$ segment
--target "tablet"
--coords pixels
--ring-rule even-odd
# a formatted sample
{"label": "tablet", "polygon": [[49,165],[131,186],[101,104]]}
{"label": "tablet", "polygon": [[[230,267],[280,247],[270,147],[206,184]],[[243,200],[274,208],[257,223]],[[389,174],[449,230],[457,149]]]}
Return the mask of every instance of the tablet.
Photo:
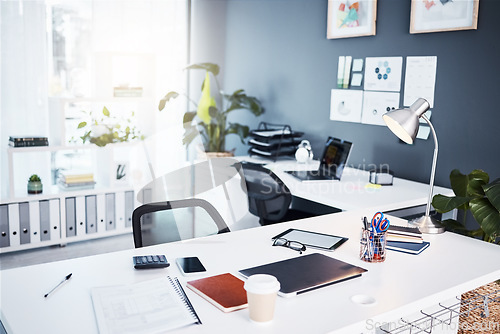
{"label": "tablet", "polygon": [[301,243],[309,247],[325,250],[329,250],[333,251],[341,245],[348,240],[348,238],[320,233],[296,229],[289,229],[284,232],[272,238],[273,240],[279,238],[283,238],[290,241],[296,241]]}

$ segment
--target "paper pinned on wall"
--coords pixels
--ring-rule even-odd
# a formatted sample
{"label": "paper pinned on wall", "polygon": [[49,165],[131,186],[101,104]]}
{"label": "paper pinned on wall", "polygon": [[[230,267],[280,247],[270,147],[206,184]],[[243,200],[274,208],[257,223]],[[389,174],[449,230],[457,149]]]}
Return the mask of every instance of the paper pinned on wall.
{"label": "paper pinned on wall", "polygon": [[429,136],[430,132],[430,127],[426,126],[420,126],[417,135],[417,137],[415,138],[420,139],[427,140]]}
{"label": "paper pinned on wall", "polygon": [[352,71],[355,72],[361,72],[363,69],[363,59],[358,58],[353,60]]}
{"label": "paper pinned on wall", "polygon": [[361,86],[362,79],[363,77],[362,73],[353,73],[352,76],[351,82],[351,86],[353,86],[357,87]]}
{"label": "paper pinned on wall", "polygon": [[330,119],[336,121],[355,122],[359,123],[361,120],[362,105],[363,97],[363,90],[358,90],[331,89],[331,98]]}
{"label": "paper pinned on wall", "polygon": [[437,56],[428,56],[424,57],[406,57],[406,67],[404,91],[404,106],[409,106],[419,98],[423,98],[427,100],[432,108],[434,105],[434,95],[437,64]]}
{"label": "paper pinned on wall", "polygon": [[365,68],[364,89],[367,90],[399,92],[401,87],[402,65],[402,57],[366,57]]}
{"label": "paper pinned on wall", "polygon": [[339,56],[338,65],[337,83],[337,87],[340,88],[344,87],[343,86],[344,78],[345,56]]}
{"label": "paper pinned on wall", "polygon": [[346,56],[345,59],[344,75],[343,84],[343,88],[348,88],[349,86],[350,76],[352,61],[352,57],[350,56]]}
{"label": "paper pinned on wall", "polygon": [[[431,120],[432,112],[432,110],[430,109],[428,110],[423,114],[429,119],[430,120]],[[419,120],[420,123],[424,123],[425,125],[427,123],[424,119],[420,117]]]}
{"label": "paper pinned on wall", "polygon": [[373,92],[367,91],[364,92],[362,114],[361,123],[365,124],[380,125],[385,126],[385,123],[382,118],[382,115],[393,109],[399,108],[400,93],[384,92]]}

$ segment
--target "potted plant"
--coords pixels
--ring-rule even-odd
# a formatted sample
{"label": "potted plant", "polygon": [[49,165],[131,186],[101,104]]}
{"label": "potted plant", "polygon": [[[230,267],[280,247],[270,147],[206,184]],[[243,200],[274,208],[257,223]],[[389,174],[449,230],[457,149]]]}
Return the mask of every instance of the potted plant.
{"label": "potted plant", "polygon": [[[488,242],[500,244],[499,238],[500,234],[500,178],[489,183],[489,175],[484,171],[476,169],[466,176],[456,169],[450,173],[450,184],[456,196],[450,197],[442,195],[434,195],[432,204],[438,212],[443,213],[456,209],[461,211],[462,222],[449,218],[442,222],[448,230],[473,237],[480,238]],[[464,314],[459,316],[459,328],[473,328],[478,324],[482,325],[483,320],[495,323],[500,319],[500,314],[493,311],[494,305],[490,309],[490,316],[486,320],[484,311],[483,299],[476,296],[490,295],[499,289],[500,279],[473,290],[462,294],[462,306],[460,312]],[[478,229],[470,230],[466,227],[465,223],[469,209],[476,222],[480,225]],[[474,311],[468,312],[471,308]],[[468,300],[473,302],[464,302]]]}
{"label": "potted plant", "polygon": [[[459,170],[455,169],[450,173],[450,184],[456,196],[451,197],[440,195],[435,195],[432,201],[432,205],[438,212],[443,213],[448,212],[454,209],[458,209],[463,211],[463,217],[462,222],[453,219],[449,219],[442,222],[447,229],[458,233],[475,237],[480,237],[484,240],[489,242],[498,243],[497,239],[500,235],[500,179],[497,179],[490,183],[488,174],[481,170],[477,169],[466,175],[462,174]],[[475,230],[467,230],[465,223],[469,210],[479,225],[479,228]]]}
{"label": "potted plant", "polygon": [[[77,128],[79,129],[87,127],[86,132],[80,137],[84,144],[88,141],[100,147],[102,147],[110,143],[125,142],[136,139],[143,140],[144,137],[136,127],[132,125],[130,118],[126,120],[120,120],[114,117],[112,117],[108,109],[104,106],[102,112],[102,116],[99,118],[94,117],[92,112],[87,113],[91,119],[90,123],[83,121],[79,123]],[[131,117],[134,117],[134,112],[132,112]],[[125,126],[122,125],[123,122],[125,122]]]}
{"label": "potted plant", "polygon": [[28,180],[27,189],[28,194],[38,194],[43,192],[43,185],[41,181],[41,178],[36,174],[32,174]]}
{"label": "potted plant", "polygon": [[[205,70],[205,76],[201,88],[201,95],[200,99],[197,103],[184,94],[196,110],[187,111],[184,115],[183,120],[185,131],[183,139],[183,143],[187,145],[200,133],[204,144],[205,152],[226,152],[226,135],[235,134],[239,136],[242,143],[249,133],[249,127],[241,124],[228,121],[228,114],[235,110],[242,109],[247,110],[256,116],[262,115],[264,110],[259,100],[255,97],[246,95],[243,89],[236,90],[231,94],[226,94],[221,91],[217,78],[220,69],[217,64],[209,63],[201,63],[191,65],[186,67],[187,70]],[[159,110],[162,111],[168,102],[178,97],[179,93],[174,91],[170,91],[159,101]],[[215,98],[211,95],[211,84],[210,73],[212,76],[213,80],[216,85],[217,91]]]}

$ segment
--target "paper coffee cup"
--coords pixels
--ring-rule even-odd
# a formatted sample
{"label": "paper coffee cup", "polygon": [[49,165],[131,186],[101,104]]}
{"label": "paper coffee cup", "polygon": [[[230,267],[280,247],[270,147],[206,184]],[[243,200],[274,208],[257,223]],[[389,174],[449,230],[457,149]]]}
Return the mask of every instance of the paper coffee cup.
{"label": "paper coffee cup", "polygon": [[271,321],[274,315],[275,303],[278,292],[280,288],[280,284],[275,276],[264,274],[257,274],[249,277],[243,286],[247,292],[248,303],[250,319],[256,322],[262,323]]}

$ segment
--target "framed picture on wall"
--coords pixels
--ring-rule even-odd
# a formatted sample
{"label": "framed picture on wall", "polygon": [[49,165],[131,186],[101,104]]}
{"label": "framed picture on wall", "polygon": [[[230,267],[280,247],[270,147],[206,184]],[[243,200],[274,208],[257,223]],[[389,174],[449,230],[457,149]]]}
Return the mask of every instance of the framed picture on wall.
{"label": "framed picture on wall", "polygon": [[410,33],[422,33],[477,29],[478,14],[479,0],[412,0],[411,7]]}
{"label": "framed picture on wall", "polygon": [[376,35],[376,14],[377,0],[328,0],[327,31],[327,38],[331,39]]}

